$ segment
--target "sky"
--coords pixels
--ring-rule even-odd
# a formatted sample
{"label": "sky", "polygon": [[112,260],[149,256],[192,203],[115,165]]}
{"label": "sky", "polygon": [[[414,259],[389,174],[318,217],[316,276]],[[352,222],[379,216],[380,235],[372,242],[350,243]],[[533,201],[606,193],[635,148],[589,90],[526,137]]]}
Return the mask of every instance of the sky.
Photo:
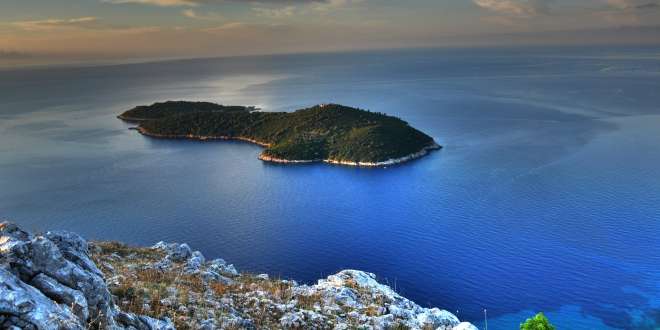
{"label": "sky", "polygon": [[0,0],[0,62],[75,60],[103,60],[207,57],[258,54],[335,51],[389,48],[524,45],[588,44],[660,44],[660,0],[263,0],[259,1],[237,0]]}

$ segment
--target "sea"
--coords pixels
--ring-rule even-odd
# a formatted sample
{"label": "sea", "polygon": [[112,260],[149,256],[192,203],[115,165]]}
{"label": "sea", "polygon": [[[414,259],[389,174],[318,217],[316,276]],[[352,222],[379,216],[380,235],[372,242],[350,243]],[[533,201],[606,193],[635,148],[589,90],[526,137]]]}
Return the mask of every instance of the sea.
{"label": "sea", "polygon": [[[410,49],[192,59],[145,63],[9,68],[0,69],[0,217],[37,232],[58,229],[71,230],[93,240],[119,240],[135,245],[150,245],[158,241],[185,242],[209,258],[222,257],[242,271],[311,283],[343,269],[363,269],[424,307],[439,306],[484,329],[514,329],[537,312],[544,312],[559,329],[660,329],[660,47],[641,46]],[[322,103],[337,103],[398,116],[434,138],[444,148],[414,162],[383,168],[361,168],[327,165],[274,165],[256,159],[262,148],[245,142],[162,140],[143,137],[115,116],[132,107],[167,100],[209,101],[230,105],[251,105],[266,111],[290,111]]]}

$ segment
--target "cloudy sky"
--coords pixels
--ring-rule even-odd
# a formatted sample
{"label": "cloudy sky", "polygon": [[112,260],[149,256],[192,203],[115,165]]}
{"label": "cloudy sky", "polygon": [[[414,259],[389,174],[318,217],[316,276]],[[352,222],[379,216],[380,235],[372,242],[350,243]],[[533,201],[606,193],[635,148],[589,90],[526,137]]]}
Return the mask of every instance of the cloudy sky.
{"label": "cloudy sky", "polygon": [[239,0],[0,0],[0,59],[50,58],[108,59],[196,57],[357,49],[442,46],[473,46],[523,44],[574,44],[597,43],[617,44],[660,43],[660,0],[263,0],[259,1]]}

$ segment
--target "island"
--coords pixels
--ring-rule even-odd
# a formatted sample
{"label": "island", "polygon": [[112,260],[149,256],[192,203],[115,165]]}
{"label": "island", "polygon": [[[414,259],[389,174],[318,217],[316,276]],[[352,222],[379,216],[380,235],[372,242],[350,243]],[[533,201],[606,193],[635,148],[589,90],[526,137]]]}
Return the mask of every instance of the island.
{"label": "island", "polygon": [[227,106],[206,102],[168,101],[145,106],[138,106],[123,113],[117,117],[126,121],[138,123],[137,130],[144,135],[157,138],[211,140],[209,139],[240,140],[251,142],[266,147],[258,158],[264,161],[280,163],[302,163],[323,162],[342,165],[374,167],[398,164],[427,155],[432,150],[441,148],[433,138],[414,128],[401,119],[381,113],[368,111],[336,104],[323,104],[291,112],[262,112],[253,107],[237,106]]}

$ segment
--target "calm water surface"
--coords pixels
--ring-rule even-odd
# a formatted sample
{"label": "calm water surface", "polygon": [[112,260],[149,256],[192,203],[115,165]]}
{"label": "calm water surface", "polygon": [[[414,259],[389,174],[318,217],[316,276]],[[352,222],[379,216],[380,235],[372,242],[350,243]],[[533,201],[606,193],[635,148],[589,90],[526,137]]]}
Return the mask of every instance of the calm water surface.
{"label": "calm water surface", "polygon": [[[560,329],[659,329],[660,317],[660,48],[620,48],[616,49],[452,50],[419,50],[232,58],[78,68],[0,70],[0,215],[33,230],[71,229],[91,238],[121,240],[136,244],[151,244],[159,240],[186,242],[209,257],[223,257],[245,271],[262,272],[309,282],[347,267],[370,271],[422,305],[439,306],[481,326],[484,308],[488,309],[489,329],[514,329],[535,311],[544,310]],[[384,169],[358,169],[324,165],[284,166],[264,164],[256,159],[261,147],[239,142],[202,142],[153,140],[136,134],[114,116],[131,106],[169,99],[204,100],[261,107],[266,111],[288,111],[319,103],[336,102],[400,116],[432,136],[446,148],[416,162]]]}

